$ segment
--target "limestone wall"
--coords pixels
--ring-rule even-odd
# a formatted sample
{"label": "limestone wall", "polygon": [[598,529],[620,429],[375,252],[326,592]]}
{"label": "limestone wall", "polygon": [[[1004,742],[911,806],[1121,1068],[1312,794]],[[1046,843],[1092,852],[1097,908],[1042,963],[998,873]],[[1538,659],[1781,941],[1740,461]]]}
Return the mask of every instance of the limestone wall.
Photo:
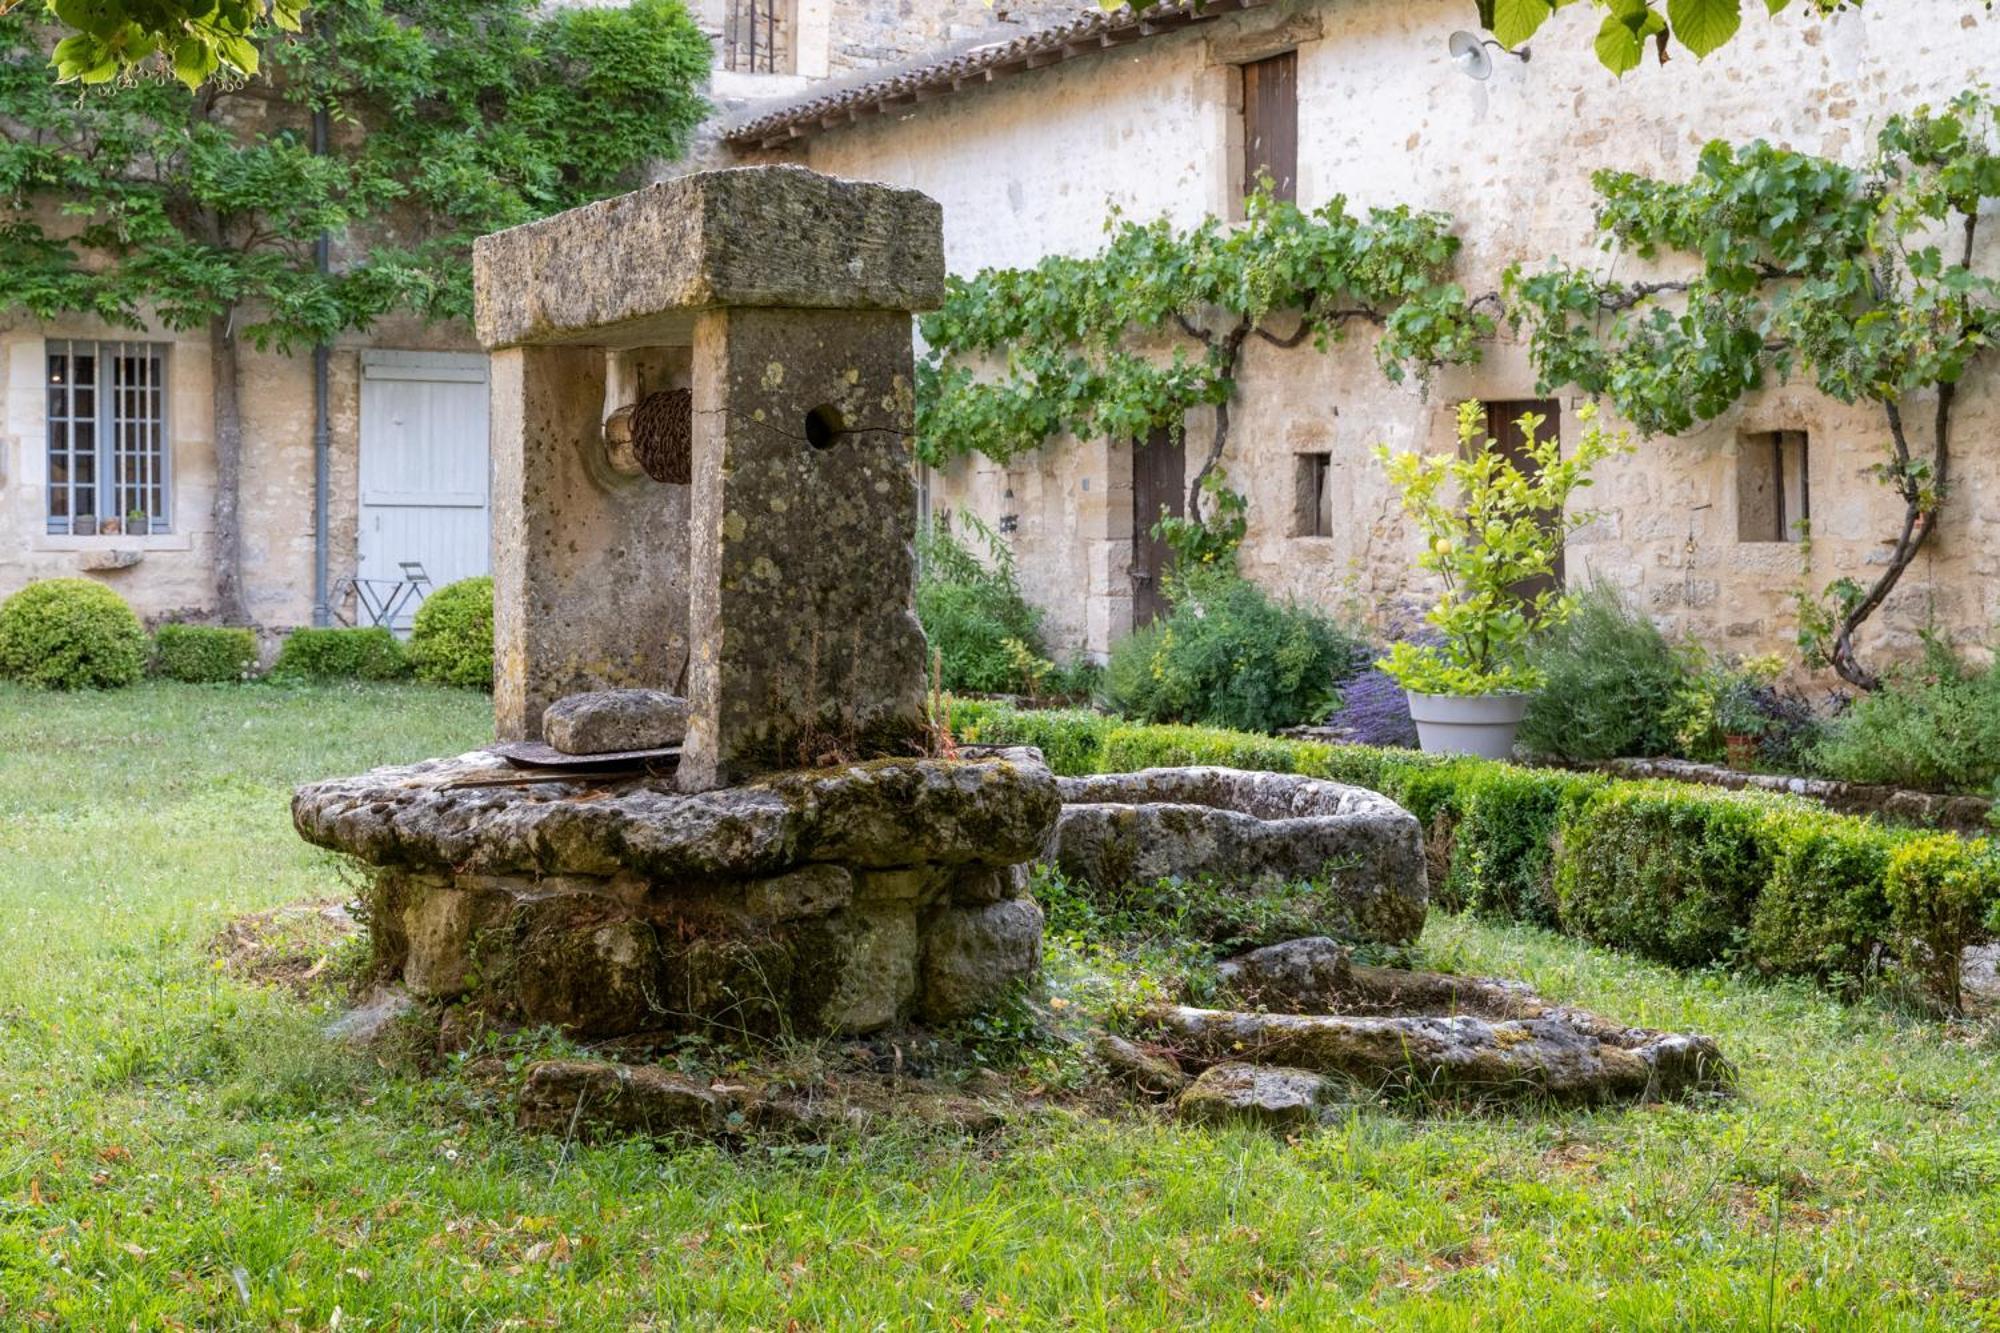
{"label": "limestone wall", "polygon": [[[37,579],[83,574],[102,579],[149,619],[204,615],[214,608],[213,522],[214,471],[211,360],[206,332],[136,331],[75,317],[42,326],[19,316],[0,322],[0,598]],[[144,340],[165,343],[173,531],[163,536],[47,536],[45,346],[51,338]],[[289,357],[244,346],[240,351],[244,449],[241,489],[242,567],[249,612],[260,625],[290,627],[310,623],[313,592],[313,525],[312,378],[310,354]],[[378,324],[369,337],[342,340],[331,356],[330,578],[352,572],[356,557],[360,357],[363,346],[473,351],[469,330],[393,320]],[[136,563],[106,568],[136,553]]]}
{"label": "limestone wall", "polygon": [[[1536,43],[1529,64],[1501,57],[1490,83],[1470,81],[1445,58],[1445,36],[1467,19],[1462,0],[1341,0],[1286,15],[1278,6],[1037,71],[812,138],[802,152],[814,168],[917,187],[944,203],[948,262],[956,273],[1098,247],[1107,208],[1187,222],[1229,207],[1233,113],[1228,61],[1255,57],[1259,33],[1290,24],[1299,55],[1300,202],[1311,206],[1342,193],[1357,207],[1402,202],[1453,211],[1466,242],[1463,281],[1474,293],[1494,287],[1508,262],[1593,253],[1591,171],[1606,165],[1681,177],[1707,137],[1758,137],[1860,163],[1886,115],[1973,82],[2000,51],[2000,19],[1975,0],[1924,0],[1818,20],[1749,14],[1738,41],[1703,63],[1682,55],[1615,81],[1590,55],[1591,7],[1563,10]],[[1813,585],[1872,574],[1901,508],[1866,472],[1882,450],[1879,415],[1847,409],[1797,386],[1772,389],[1705,429],[1607,465],[1589,502],[1606,513],[1569,551],[1571,581],[1595,573],[1626,587],[1663,622],[1738,653],[1789,649],[1801,547],[1737,541],[1735,453],[1746,431],[1810,431]],[[1270,588],[1381,619],[1413,585],[1410,537],[1368,448],[1443,445],[1459,398],[1531,399],[1534,378],[1519,347],[1502,342],[1480,367],[1444,375],[1427,393],[1387,384],[1361,337],[1327,355],[1248,344],[1227,467],[1252,504],[1245,569]],[[972,458],[931,479],[933,506],[967,508],[1009,530],[1028,592],[1047,609],[1058,647],[1102,652],[1129,626],[1130,452],[1124,445],[1055,445],[1006,469]],[[1963,391],[1957,418],[1957,485],[1940,534],[1872,629],[1877,641],[1905,650],[1932,613],[1963,640],[1982,639],[2000,611],[2000,457],[1987,447],[2000,421],[1990,370]],[[1330,451],[1334,536],[1290,537],[1294,453]],[[1190,420],[1189,466],[1196,464],[1208,423]],[[1575,439],[1574,397],[1563,397],[1562,431]]]}

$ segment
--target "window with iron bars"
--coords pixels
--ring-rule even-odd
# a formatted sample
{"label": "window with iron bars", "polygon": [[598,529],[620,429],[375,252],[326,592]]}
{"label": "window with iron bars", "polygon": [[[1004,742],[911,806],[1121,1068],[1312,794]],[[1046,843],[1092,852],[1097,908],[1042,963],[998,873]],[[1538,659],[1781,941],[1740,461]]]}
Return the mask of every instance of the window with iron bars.
{"label": "window with iron bars", "polygon": [[795,71],[791,5],[790,0],[729,0],[724,26],[725,65],[728,70],[751,73],[790,73]]}
{"label": "window with iron bars", "polygon": [[47,532],[58,535],[148,534],[171,530],[170,460],[166,425],[165,344],[51,340],[47,346]]}

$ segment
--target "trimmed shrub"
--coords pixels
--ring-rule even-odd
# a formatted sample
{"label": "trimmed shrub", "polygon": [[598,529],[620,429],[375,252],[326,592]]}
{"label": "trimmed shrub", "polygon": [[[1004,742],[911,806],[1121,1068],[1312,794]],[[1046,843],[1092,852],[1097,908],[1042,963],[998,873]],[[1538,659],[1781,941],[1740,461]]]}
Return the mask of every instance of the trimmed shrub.
{"label": "trimmed shrub", "polygon": [[1212,728],[1132,724],[1095,714],[1021,711],[1001,705],[959,703],[953,710],[954,726],[984,742],[1038,744],[1070,774],[1198,763],[1292,772],[1381,790],[1413,813],[1427,830],[1433,899],[1442,906],[1531,921],[1683,967],[1737,960],[1771,974],[1807,976],[1852,987],[1892,952],[1916,969],[1927,990],[1947,1005],[1957,1002],[1957,952],[1989,931],[2000,935],[2000,853],[1985,843],[1887,828],[1869,820],[1836,814],[1801,799],[1663,782],[1642,782],[1395,750],[1289,740]]}
{"label": "trimmed shrub", "polygon": [[1559,923],[1559,906],[1555,885],[1556,857],[1561,832],[1610,784],[1600,777],[1461,761],[1437,773],[1459,784],[1454,800],[1453,853],[1445,882],[1433,890],[1446,905],[1496,917],[1523,920],[1554,929]]}
{"label": "trimmed shrub", "polygon": [[135,683],[142,675],[146,654],[146,637],[136,615],[116,591],[87,579],[63,578],[34,582],[0,603],[0,676],[47,689],[115,688]]}
{"label": "trimmed shrub", "polygon": [[189,683],[225,683],[242,681],[255,666],[257,656],[257,639],[251,629],[170,623],[161,625],[155,633],[152,670],[159,677]]}
{"label": "trimmed shrub", "polygon": [[1173,607],[1169,616],[1127,637],[1114,648],[1104,683],[1111,704],[1127,716],[1154,723],[1198,723],[1263,733],[1324,718],[1338,700],[1340,684],[1362,668],[1368,647],[1327,617],[1305,607],[1274,602],[1254,584],[1218,566],[1175,576],[1172,585]]}
{"label": "trimmed shrub", "polygon": [[1614,783],[1587,805],[1564,835],[1557,875],[1560,925],[1566,932],[1681,967],[1698,967],[1733,958],[1743,945],[1757,897],[1769,879],[1774,858],[1766,818],[1774,811],[1810,812],[1811,807],[1787,799],[1656,783]]}
{"label": "trimmed shrub", "polygon": [[1987,840],[1966,841],[1946,833],[1913,837],[1891,852],[1884,878],[1898,955],[1916,974],[1929,997],[1948,1013],[1962,1012],[1961,970],[1963,949],[1986,939],[1985,922],[1989,913],[2000,910],[2000,863]]}
{"label": "trimmed shrub", "polygon": [[429,683],[491,690],[493,683],[493,581],[488,575],[455,581],[431,594],[420,606],[414,618],[408,650],[409,661],[416,677]]}
{"label": "trimmed shrub", "polygon": [[406,651],[388,628],[376,627],[350,628],[306,628],[293,631],[284,641],[271,675],[283,679],[329,680],[351,679],[382,681],[404,678],[410,669]]}
{"label": "trimmed shrub", "polygon": [[1010,550],[989,529],[968,516],[965,521],[988,549],[985,561],[954,534],[949,520],[940,520],[920,538],[921,574],[916,595],[917,612],[932,650],[939,657],[943,688],[956,691],[1038,694],[1053,666],[1044,660],[1040,613],[1021,595]]}
{"label": "trimmed shrub", "polygon": [[1773,851],[1772,874],[1755,902],[1748,941],[1748,960],[1764,973],[1807,975],[1851,989],[1879,970],[1883,943],[1889,937],[1890,913],[1884,875],[1899,837],[1872,824],[1833,815],[1802,814],[1771,819],[1767,830]]}
{"label": "trimmed shrub", "polygon": [[1630,608],[1615,589],[1597,582],[1579,597],[1571,618],[1539,634],[1531,649],[1531,663],[1544,676],[1544,685],[1532,698],[1518,735],[1521,746],[1530,753],[1577,761],[1594,761],[1629,756],[1652,756],[1673,753],[1675,739],[1666,708],[1690,670],[1686,661],[1648,617]]}
{"label": "trimmed shrub", "polygon": [[1983,671],[1968,670],[1946,647],[1933,643],[1920,667],[1891,677],[1882,689],[1859,698],[1845,714],[1827,725],[1810,756],[1815,767],[1829,776],[1846,780],[1934,790],[1989,792],[2000,777],[2000,659]]}

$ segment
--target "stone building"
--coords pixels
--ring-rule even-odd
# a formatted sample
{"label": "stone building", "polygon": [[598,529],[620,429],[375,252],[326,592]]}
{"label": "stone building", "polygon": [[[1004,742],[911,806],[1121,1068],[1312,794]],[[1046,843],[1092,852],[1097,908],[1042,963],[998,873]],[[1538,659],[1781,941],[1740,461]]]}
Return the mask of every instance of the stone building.
{"label": "stone building", "polygon": [[[1199,9],[1098,16],[739,114],[720,136],[743,160],[794,159],[826,172],[917,187],[943,203],[948,264],[955,274],[1098,249],[1108,209],[1185,224],[1241,207],[1247,139],[1290,132],[1289,174],[1301,206],[1344,194],[1354,208],[1401,203],[1451,212],[1464,243],[1459,278],[1469,292],[1492,290],[1510,262],[1587,261],[1594,252],[1592,170],[1604,166],[1682,178],[1708,138],[1758,138],[1860,164],[1886,116],[1974,84],[2000,55],[2000,18],[1976,0],[1912,0],[1816,20],[1797,11],[1767,21],[1758,5],[1733,43],[1703,62],[1682,55],[1614,79],[1591,54],[1598,14],[1587,4],[1560,10],[1521,60],[1499,54],[1489,81],[1470,79],[1450,59],[1446,38],[1474,18],[1470,0],[1229,0]],[[1901,504],[1869,474],[1885,448],[1879,409],[1850,409],[1799,385],[1770,388],[1703,430],[1651,442],[1604,467],[1589,502],[1604,515],[1569,546],[1567,578],[1602,577],[1626,589],[1658,620],[1733,653],[1788,650],[1795,632],[1791,596],[1803,577],[1815,590],[1843,574],[1867,582],[1900,522]],[[1440,373],[1426,392],[1384,380],[1361,333],[1329,353],[1248,343],[1225,466],[1251,507],[1243,568],[1266,587],[1329,608],[1381,619],[1415,593],[1412,539],[1370,446],[1445,448],[1457,402],[1480,398],[1510,418],[1538,397],[1523,348],[1503,332],[1479,365]],[[1209,423],[1189,419],[1187,444],[1060,440],[1004,466],[973,456],[930,478],[930,504],[979,514],[1011,543],[1028,596],[1045,609],[1056,648],[1102,654],[1145,613],[1157,556],[1141,538],[1163,499],[1184,491]],[[1961,390],[1954,488],[1940,531],[1867,633],[1864,648],[1907,650],[1931,623],[1982,642],[2000,610],[2000,457],[1988,447],[2000,420],[1990,371]],[[1540,406],[1574,440],[1580,399],[1567,395]],[[1790,540],[1791,519],[1810,513],[1812,543]],[[1981,250],[2000,267],[2000,241],[1988,234]]]}
{"label": "stone building", "polygon": [[[105,580],[150,620],[206,617],[216,606],[211,509],[215,485],[210,351],[206,331],[131,330],[81,316],[44,324],[17,310],[0,310],[0,598],[37,579],[81,574]],[[434,585],[489,570],[488,362],[467,326],[396,319],[338,340],[328,359],[325,429],[329,462],[324,541],[329,585],[347,576],[396,580],[405,561],[422,565]],[[946,45],[1014,34],[1089,0],[690,0],[689,8],[716,45],[712,100],[720,107],[745,107]],[[240,349],[244,449],[240,494],[244,591],[251,618],[270,630],[308,624],[315,619],[315,433],[317,422],[312,357],[260,352],[247,344]],[[352,599],[335,597],[334,613],[355,614]],[[134,511],[145,520],[143,535],[131,531]],[[662,176],[685,170],[684,164],[660,164]]]}

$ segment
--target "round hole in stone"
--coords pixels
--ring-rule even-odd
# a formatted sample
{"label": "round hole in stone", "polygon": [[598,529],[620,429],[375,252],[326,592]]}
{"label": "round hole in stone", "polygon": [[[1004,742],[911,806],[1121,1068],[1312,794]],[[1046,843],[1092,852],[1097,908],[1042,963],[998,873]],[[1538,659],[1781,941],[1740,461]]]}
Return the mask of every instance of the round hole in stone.
{"label": "round hole in stone", "polygon": [[837,409],[828,404],[822,404],[808,411],[805,420],[805,433],[808,444],[814,449],[823,450],[833,446],[846,427]]}

